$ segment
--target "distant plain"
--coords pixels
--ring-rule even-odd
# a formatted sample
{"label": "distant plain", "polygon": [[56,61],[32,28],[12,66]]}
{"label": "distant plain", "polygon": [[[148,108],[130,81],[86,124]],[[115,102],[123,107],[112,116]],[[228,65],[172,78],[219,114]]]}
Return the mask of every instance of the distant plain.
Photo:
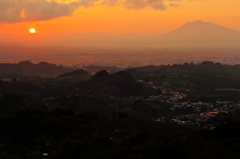
{"label": "distant plain", "polygon": [[10,47],[4,46],[0,48],[0,63],[17,63],[21,61],[30,61],[33,63],[38,63],[43,61],[60,65],[60,64],[69,67],[79,67],[91,65],[98,66],[113,66],[126,68],[129,67],[136,67],[150,65],[184,64],[186,62],[193,62],[197,64],[199,62],[208,61],[219,62],[223,64],[233,65],[240,64],[240,49],[236,48],[172,48],[105,48],[64,48],[42,47]]}

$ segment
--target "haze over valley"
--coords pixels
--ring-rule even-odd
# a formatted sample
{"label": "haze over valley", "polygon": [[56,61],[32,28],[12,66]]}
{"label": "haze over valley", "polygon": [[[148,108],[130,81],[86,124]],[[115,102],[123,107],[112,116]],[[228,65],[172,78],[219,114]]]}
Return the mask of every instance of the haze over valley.
{"label": "haze over valley", "polygon": [[[20,61],[30,61],[34,63],[38,63],[44,61],[57,64],[61,64],[70,67],[77,66],[79,68],[86,65],[111,66],[115,66],[124,68],[151,65],[173,64],[176,63],[193,62],[198,63],[206,60],[210,60],[214,62],[219,62],[232,65],[240,63],[239,49],[240,51],[240,31],[230,29],[213,23],[198,20],[193,22],[189,22],[174,30],[165,34],[159,35],[123,34],[108,34],[94,33],[84,34],[80,33],[68,34],[60,34],[50,37],[42,35],[33,35],[29,39],[25,39],[17,42],[10,36],[1,36],[0,50],[1,52],[1,63],[17,63]],[[10,43],[7,41],[13,41]]]}
{"label": "haze over valley", "polygon": [[240,49],[234,48],[194,48],[71,48],[60,48],[38,47],[15,47],[5,46],[0,48],[1,53],[0,56],[0,63],[18,63],[21,61],[30,61],[36,64],[43,61],[56,64],[61,65],[68,67],[76,67],[81,68],[84,66],[94,65],[95,66],[114,66],[123,68],[144,66],[151,65],[184,64],[182,63],[189,62],[200,63],[207,60],[215,62],[219,62],[223,64],[235,65],[240,63]]}
{"label": "haze over valley", "polygon": [[239,48],[240,38],[240,31],[227,28],[213,23],[198,20],[193,22],[189,22],[172,31],[161,35],[155,34],[128,33],[116,33],[116,34],[92,32],[88,33],[59,33],[43,34],[27,36],[21,35],[17,36],[14,34],[8,34],[7,36],[3,33],[0,34],[0,45],[15,46],[22,46],[55,47],[72,47],[76,48],[89,47],[128,47],[139,48],[146,47],[157,48],[172,47],[170,48],[179,47],[201,47],[212,48],[235,47]]}

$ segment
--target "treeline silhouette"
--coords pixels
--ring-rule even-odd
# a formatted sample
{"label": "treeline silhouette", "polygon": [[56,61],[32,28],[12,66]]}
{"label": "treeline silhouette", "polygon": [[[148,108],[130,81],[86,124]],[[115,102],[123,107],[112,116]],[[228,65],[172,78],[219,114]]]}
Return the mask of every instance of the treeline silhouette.
{"label": "treeline silhouette", "polygon": [[49,77],[55,77],[58,75],[68,72],[72,71],[74,69],[64,67],[60,65],[58,66],[55,64],[53,64],[45,62],[41,62],[37,64],[34,64],[29,61],[22,61],[16,64],[1,63],[0,66],[0,78],[7,79],[17,78],[29,76]]}

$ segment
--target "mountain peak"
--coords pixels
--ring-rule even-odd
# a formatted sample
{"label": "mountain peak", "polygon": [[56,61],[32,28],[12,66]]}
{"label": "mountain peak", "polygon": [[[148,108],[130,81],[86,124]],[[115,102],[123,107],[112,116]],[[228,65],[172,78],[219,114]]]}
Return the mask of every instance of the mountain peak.
{"label": "mountain peak", "polygon": [[187,26],[185,25],[189,26],[187,25],[196,26],[201,26],[213,24],[214,23],[206,22],[205,22],[201,20],[196,20],[196,21],[184,23],[186,24],[182,26]]}
{"label": "mountain peak", "polygon": [[200,20],[197,20],[195,21],[191,23],[204,23],[204,22]]}
{"label": "mountain peak", "polygon": [[185,23],[184,25],[177,29],[176,30],[182,29],[186,31],[187,32],[191,31],[189,30],[199,31],[197,32],[202,31],[214,31],[214,33],[216,29],[219,30],[219,29],[223,31],[226,31],[225,28],[226,30],[226,27],[220,26],[220,25],[209,22],[204,22],[200,20],[196,20],[196,21]]}
{"label": "mountain peak", "polygon": [[165,46],[167,45],[174,46],[181,46],[181,47],[185,46],[190,47],[188,46],[193,46],[204,47],[202,46],[210,47],[231,46],[235,46],[239,45],[240,39],[240,32],[238,31],[227,28],[214,23],[208,22],[204,22],[200,20],[195,20],[197,21],[185,23],[184,25],[178,28],[177,29],[163,35],[162,38],[164,39],[162,43],[164,42]]}
{"label": "mountain peak", "polygon": [[189,22],[186,23],[182,26],[187,25],[199,25],[207,23],[208,22],[204,22],[200,20],[195,20],[197,21]]}

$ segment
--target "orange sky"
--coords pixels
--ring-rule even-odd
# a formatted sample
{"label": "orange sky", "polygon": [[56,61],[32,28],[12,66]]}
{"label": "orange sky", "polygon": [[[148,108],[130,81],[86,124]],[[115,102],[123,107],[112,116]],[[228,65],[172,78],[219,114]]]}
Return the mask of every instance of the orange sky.
{"label": "orange sky", "polygon": [[[101,4],[99,1],[95,0],[94,4],[88,5],[83,5],[81,4],[72,10],[71,16],[67,15],[59,16],[50,20],[46,19],[40,21],[37,16],[31,19],[31,22],[21,22],[21,19],[15,23],[16,22],[8,22],[9,19],[2,20],[0,16],[0,33],[5,33],[22,34],[22,36],[33,36],[28,34],[28,29],[32,27],[36,28],[38,34],[50,34],[58,32],[59,33],[73,33],[77,32],[84,33],[94,32],[107,33],[129,33],[160,34],[168,32],[177,28],[187,22],[191,21],[200,20],[214,23],[237,30],[240,30],[240,0],[162,0],[155,0],[167,7],[165,8],[157,9],[152,6],[151,0],[141,0],[144,1],[149,1],[150,5],[147,4],[139,8],[135,8],[136,0],[130,0],[132,6],[125,6],[121,4],[108,5],[108,3],[115,0],[104,0],[105,4]],[[18,4],[22,1],[46,1],[44,0],[21,0]],[[25,16],[24,9],[21,16]],[[0,0],[0,3],[4,1],[9,1],[7,0]]]}

